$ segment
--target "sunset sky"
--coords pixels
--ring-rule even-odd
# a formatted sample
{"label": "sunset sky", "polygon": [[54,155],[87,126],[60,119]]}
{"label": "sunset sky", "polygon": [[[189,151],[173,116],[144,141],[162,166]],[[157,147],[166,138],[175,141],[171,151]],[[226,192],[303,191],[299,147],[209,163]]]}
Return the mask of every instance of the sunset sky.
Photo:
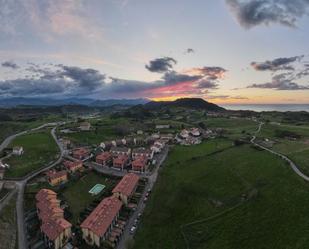
{"label": "sunset sky", "polygon": [[88,97],[97,99],[120,98],[138,98],[165,99],[169,100],[181,97],[201,97],[214,103],[309,103],[309,0],[147,0],[0,0],[0,98],[11,97],[49,97],[53,98]]}

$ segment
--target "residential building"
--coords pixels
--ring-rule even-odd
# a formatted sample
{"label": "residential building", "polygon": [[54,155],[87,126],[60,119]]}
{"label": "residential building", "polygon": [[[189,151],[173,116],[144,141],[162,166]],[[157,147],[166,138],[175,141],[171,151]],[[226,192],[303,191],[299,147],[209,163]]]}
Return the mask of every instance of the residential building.
{"label": "residential building", "polygon": [[14,146],[13,149],[13,151],[12,151],[14,155],[19,155],[19,156],[23,154],[24,152],[23,147],[21,146]]}
{"label": "residential building", "polygon": [[110,150],[111,153],[113,157],[116,157],[120,155],[127,155],[129,158],[131,151],[131,149],[127,147],[112,147]]}
{"label": "residential building", "polygon": [[60,206],[60,202],[57,198],[57,194],[51,190],[47,189],[41,189],[35,196],[36,200],[36,204],[38,216],[41,222],[40,230],[43,235],[43,237],[46,248],[55,249],[59,249],[64,247],[68,242],[72,235],[71,230],[72,225],[68,221],[64,219],[64,211]]}
{"label": "residential building", "polygon": [[88,122],[83,122],[81,123],[80,124],[79,130],[80,129],[82,131],[89,131],[91,128],[91,124]]}
{"label": "residential building", "polygon": [[157,124],[155,128],[158,129],[169,129],[170,127],[170,125],[168,124],[159,124],[158,126]]}
{"label": "residential building", "polygon": [[82,230],[83,238],[88,245],[100,247],[103,241],[107,241],[110,236],[119,216],[120,211],[122,206],[122,202],[116,197],[113,196],[103,199],[99,204],[92,212],[82,223],[80,226]]}
{"label": "residential building", "polygon": [[77,159],[82,160],[88,157],[90,153],[90,151],[88,149],[84,148],[78,148],[74,150],[73,151],[73,157]]}
{"label": "residential building", "polygon": [[156,141],[155,141],[153,145],[152,145],[150,149],[154,152],[152,153],[160,153],[165,146],[165,142],[162,140],[158,140]]}
{"label": "residential building", "polygon": [[199,137],[201,134],[199,129],[197,128],[191,128],[189,131],[190,134],[195,137]]}
{"label": "residential building", "polygon": [[154,157],[153,156],[154,152],[150,149],[142,148],[136,148],[132,150],[132,159],[134,160],[139,157],[144,157],[150,160]]}
{"label": "residential building", "polygon": [[129,161],[129,157],[125,154],[123,155],[119,155],[113,159],[113,168],[119,169],[122,170],[126,167]]}
{"label": "residential building", "polygon": [[139,176],[133,173],[129,173],[125,175],[121,180],[115,187],[112,191],[113,195],[121,200],[126,206],[134,193],[137,187],[139,179]]}
{"label": "residential building", "polygon": [[104,166],[109,166],[112,161],[112,154],[109,152],[104,152],[96,156],[96,163],[100,164]]}
{"label": "residential building", "polygon": [[59,171],[51,170],[49,171],[48,171],[46,175],[47,175],[47,179],[49,183],[51,186],[55,186],[65,182],[67,181],[67,172],[65,170]]}
{"label": "residential building", "polygon": [[103,142],[100,144],[100,148],[101,147],[105,150],[109,150],[113,145],[111,141],[107,141],[109,142]]}
{"label": "residential building", "polygon": [[136,159],[132,161],[132,170],[134,171],[141,172],[145,172],[147,169],[147,165],[148,159],[145,157],[140,157],[136,158]]}
{"label": "residential building", "polygon": [[71,161],[65,160],[63,163],[63,164],[66,168],[68,172],[73,173],[77,172],[75,171],[79,171],[83,170],[83,161],[80,160],[76,161]]}

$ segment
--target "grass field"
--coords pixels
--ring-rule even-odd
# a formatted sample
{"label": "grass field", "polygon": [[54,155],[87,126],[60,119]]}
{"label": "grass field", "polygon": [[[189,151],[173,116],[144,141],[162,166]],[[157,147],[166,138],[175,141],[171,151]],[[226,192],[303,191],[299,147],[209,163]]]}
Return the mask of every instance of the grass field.
{"label": "grass field", "polygon": [[259,123],[254,122],[254,121],[241,118],[230,119],[226,118],[209,118],[205,120],[206,127],[211,129],[214,128],[221,128],[225,129],[228,133],[227,135],[232,138],[238,138],[239,136],[243,136],[244,133],[251,133],[251,134],[256,131],[258,124]]}
{"label": "grass field", "polygon": [[[172,151],[160,174],[159,178],[147,206],[136,236],[134,248],[139,249],[147,248],[174,249],[188,248],[193,249],[248,249],[281,248],[279,249],[306,249],[309,242],[307,234],[309,227],[309,214],[308,210],[309,200],[309,185],[304,182],[280,159],[267,152],[257,150],[248,145],[241,146],[227,149],[220,153],[210,154],[214,149],[213,141],[205,143],[204,149],[197,153],[198,147],[175,147]],[[198,220],[202,220],[199,224],[185,225]],[[237,207],[229,212],[220,214],[233,207]],[[183,234],[188,242],[187,248]],[[197,154],[198,158],[189,158]],[[210,218],[219,213],[219,217]]]}
{"label": "grass field", "polygon": [[[297,165],[305,174],[309,175],[309,125],[303,125],[299,126],[286,124],[281,125],[277,125],[265,124],[262,128],[261,132],[258,136],[262,138],[268,138],[276,141],[272,149],[285,155],[291,158]],[[291,140],[284,138],[279,138],[275,137],[275,130],[288,131],[293,132],[301,136],[301,138],[296,140]]]}
{"label": "grass field", "polygon": [[107,187],[101,192],[107,192],[111,191],[114,186],[116,185],[117,181],[105,177],[99,174],[93,172],[86,175],[77,181],[75,182],[69,182],[62,194],[69,205],[73,216],[72,220],[74,225],[77,222],[80,212],[86,208],[96,197],[87,192],[96,184],[102,184]]}
{"label": "grass field", "polygon": [[5,176],[8,177],[20,177],[24,176],[30,172],[39,168],[51,162],[57,158],[58,154],[58,148],[55,142],[50,133],[50,130],[44,130],[32,133],[31,133],[17,137],[8,147],[19,146],[23,146],[24,150],[24,154],[21,156],[12,156],[4,161],[10,165],[10,169],[6,171]]}
{"label": "grass field", "polygon": [[0,239],[1,237],[0,249],[13,249],[17,248],[17,241],[16,236],[17,238],[16,217],[16,207],[15,209],[16,203],[16,199],[14,196],[10,201],[7,206],[4,207],[0,213]]}

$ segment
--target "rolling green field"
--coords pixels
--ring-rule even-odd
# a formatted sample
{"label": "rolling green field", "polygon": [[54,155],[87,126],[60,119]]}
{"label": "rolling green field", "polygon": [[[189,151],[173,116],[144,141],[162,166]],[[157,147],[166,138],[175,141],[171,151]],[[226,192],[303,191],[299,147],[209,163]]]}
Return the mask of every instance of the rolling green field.
{"label": "rolling green field", "polygon": [[[181,248],[200,249],[264,249],[273,248],[288,249],[307,248],[309,241],[307,234],[309,227],[309,214],[308,210],[309,200],[309,185],[302,180],[289,168],[285,162],[269,153],[255,149],[249,145],[245,145],[227,149],[219,153],[210,153],[215,150],[214,141],[210,141],[200,146],[186,147],[176,146],[171,152],[161,171],[153,192],[136,235],[134,248],[139,249],[160,249]],[[224,148],[225,141],[216,141]]]}
{"label": "rolling green field", "polygon": [[[305,174],[309,175],[309,125],[303,125],[299,126],[286,124],[278,125],[266,124],[262,126],[262,129],[258,137],[263,138],[267,138],[271,140],[276,141],[272,148],[274,150],[283,154],[287,156],[294,161],[297,165]],[[291,140],[287,138],[280,138],[276,137],[276,131],[287,131],[295,133],[301,136],[301,138],[295,140]]]}
{"label": "rolling green field", "polygon": [[239,136],[243,136],[243,133],[249,133],[251,134],[256,131],[258,124],[258,123],[251,120],[249,120],[241,118],[230,119],[226,118],[209,118],[205,120],[206,127],[211,129],[214,128],[222,128],[226,130],[227,132],[227,136],[231,138],[238,138]]}
{"label": "rolling green field", "polygon": [[105,185],[105,189],[101,192],[107,192],[111,191],[113,187],[117,184],[117,181],[111,179],[95,173],[89,173],[77,181],[73,182],[69,182],[66,186],[65,190],[62,193],[69,206],[73,216],[72,220],[75,225],[77,221],[80,213],[80,212],[86,208],[96,197],[87,192],[96,184],[101,184]]}
{"label": "rolling green field", "polygon": [[58,156],[58,148],[55,142],[50,133],[50,130],[44,130],[40,131],[27,134],[20,136],[13,140],[9,147],[18,146],[23,146],[24,150],[24,154],[21,156],[15,156],[13,155],[9,158],[4,161],[7,163],[10,165],[10,169],[6,171],[5,176],[8,177],[20,177],[24,176],[30,172],[39,168],[55,160]]}

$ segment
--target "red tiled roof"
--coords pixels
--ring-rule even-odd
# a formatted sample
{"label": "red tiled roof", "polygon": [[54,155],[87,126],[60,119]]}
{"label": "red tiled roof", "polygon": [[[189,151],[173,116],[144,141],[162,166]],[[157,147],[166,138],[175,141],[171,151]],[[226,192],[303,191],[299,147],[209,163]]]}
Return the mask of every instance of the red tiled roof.
{"label": "red tiled roof", "polygon": [[133,192],[135,187],[138,183],[139,179],[139,176],[133,173],[127,173],[116,186],[113,190],[112,193],[121,193],[126,196],[130,196]]}
{"label": "red tiled roof", "polygon": [[74,168],[78,167],[83,164],[83,162],[79,160],[77,161],[69,161],[67,160],[63,162],[63,165],[70,170]]}
{"label": "red tiled roof", "polygon": [[49,171],[47,174],[47,175],[51,180],[59,178],[67,175],[67,172],[64,170],[60,171],[56,171],[58,172],[54,171]]}
{"label": "red tiled roof", "polygon": [[89,150],[85,148],[78,148],[73,151],[73,155],[85,156],[89,154]]}
{"label": "red tiled roof", "polygon": [[96,160],[100,160],[104,161],[109,160],[112,156],[110,152],[104,152],[96,156]]}
{"label": "red tiled roof", "polygon": [[59,219],[49,219],[42,224],[41,229],[41,230],[49,239],[53,241],[54,240],[66,229],[71,227],[72,226],[69,222],[62,218],[57,218]]}
{"label": "red tiled roof", "polygon": [[135,168],[144,168],[146,166],[147,160],[145,157],[139,157],[135,159],[132,163],[132,167]]}
{"label": "red tiled roof", "polygon": [[80,228],[85,228],[90,230],[98,236],[101,237],[105,234],[109,227],[120,210],[122,205],[122,203],[118,198],[114,197],[110,197],[103,199],[100,203],[93,211],[84,221],[81,225]]}
{"label": "red tiled roof", "polygon": [[117,156],[117,157],[113,159],[113,163],[115,164],[122,165],[128,160],[128,156],[126,155],[121,155]]}
{"label": "red tiled roof", "polygon": [[47,189],[41,189],[36,195],[36,199],[37,201],[36,206],[38,210],[38,214],[39,218],[42,222],[41,231],[51,240],[55,240],[63,231],[71,226],[71,224],[63,218],[64,210],[60,208],[60,202],[57,198],[56,193],[51,190]]}

